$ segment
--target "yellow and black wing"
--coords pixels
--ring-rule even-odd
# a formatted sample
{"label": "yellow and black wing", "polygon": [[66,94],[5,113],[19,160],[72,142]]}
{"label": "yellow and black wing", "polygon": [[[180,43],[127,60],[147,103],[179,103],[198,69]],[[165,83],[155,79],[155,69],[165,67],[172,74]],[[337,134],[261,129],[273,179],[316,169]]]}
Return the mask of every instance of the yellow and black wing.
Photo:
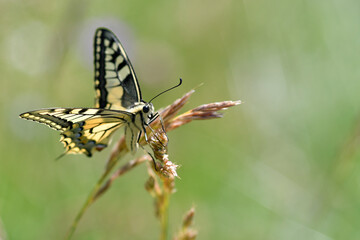
{"label": "yellow and black wing", "polygon": [[95,106],[97,108],[101,108],[119,110],[127,110],[136,103],[141,101],[142,98],[138,82],[133,68],[130,61],[119,40],[110,30],[104,28],[100,28],[95,31],[94,46],[95,81],[95,89],[96,93]]}
{"label": "yellow and black wing", "polygon": [[83,108],[55,108],[51,109],[45,109],[32,111],[20,114],[20,117],[28,120],[32,120],[47,125],[52,128],[61,132],[61,141],[66,149],[66,153],[83,153],[88,156],[92,156],[94,150],[100,151],[107,146],[111,134],[120,127],[130,122],[132,118],[132,114],[124,111],[115,111],[103,109]]}

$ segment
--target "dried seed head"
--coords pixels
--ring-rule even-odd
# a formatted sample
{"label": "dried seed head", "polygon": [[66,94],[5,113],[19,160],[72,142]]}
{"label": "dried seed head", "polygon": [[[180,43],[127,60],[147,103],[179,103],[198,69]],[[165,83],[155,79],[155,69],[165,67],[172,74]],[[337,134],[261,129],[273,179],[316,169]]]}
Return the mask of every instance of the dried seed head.
{"label": "dried seed head", "polygon": [[195,212],[195,208],[193,206],[185,215],[183,221],[183,227],[185,228],[189,227],[193,224],[193,220]]}
{"label": "dried seed head", "polygon": [[153,151],[156,159],[160,160],[161,161],[166,161],[164,160],[168,159],[167,150],[168,139],[166,133],[161,129],[159,129],[151,135],[150,139],[149,144]]}
{"label": "dried seed head", "polygon": [[170,161],[169,158],[167,150],[168,139],[166,134],[164,130],[162,128],[157,130],[151,135],[150,139],[149,144],[153,151],[155,158],[160,161],[157,161],[157,166],[156,166],[159,171],[163,176],[172,178],[177,177],[178,177],[176,170],[178,166]]}
{"label": "dried seed head", "polygon": [[[169,121],[175,117],[175,116],[179,111],[188,101],[190,97],[195,91],[193,90],[191,90],[180,98],[176,100],[170,105],[161,110],[159,110],[159,113],[162,118],[164,121],[165,128],[167,129],[167,125]],[[159,128],[161,127],[160,118],[157,119],[151,123],[151,127],[155,129]]]}
{"label": "dried seed head", "polygon": [[202,105],[184,113],[170,120],[167,126],[167,130],[169,131],[179,127],[190,122],[194,120],[205,120],[217,118],[222,118],[223,114],[217,111],[228,109],[227,108],[241,104],[241,103],[240,99],[239,101],[230,101],[218,102],[207,104]]}
{"label": "dried seed head", "polygon": [[195,212],[195,210],[193,206],[185,215],[183,221],[182,228],[174,239],[175,240],[194,240],[197,236],[198,232],[190,227],[193,223],[193,220]]}
{"label": "dried seed head", "polygon": [[169,119],[175,116],[179,111],[188,101],[190,97],[195,91],[196,90],[191,90],[183,96],[175,101],[174,103],[164,109],[161,113],[162,116],[165,122]]}
{"label": "dried seed head", "polygon": [[148,180],[146,181],[145,185],[145,189],[152,194],[154,191],[155,181],[154,177],[150,176]]}
{"label": "dried seed head", "polygon": [[164,165],[160,170],[160,172],[167,177],[178,177],[178,176],[176,171],[178,167],[179,166],[175,164],[168,160],[167,162],[166,160]]}
{"label": "dried seed head", "polygon": [[195,240],[197,236],[198,232],[197,231],[192,229],[188,229],[187,231],[183,233],[177,238],[174,239],[178,240]]}
{"label": "dried seed head", "polygon": [[237,100],[239,101],[228,101],[218,102],[206,104],[201,105],[197,107],[190,111],[194,112],[198,112],[196,111],[202,112],[217,111],[221,110],[225,110],[229,107],[230,107],[241,104],[242,103],[241,100]]}

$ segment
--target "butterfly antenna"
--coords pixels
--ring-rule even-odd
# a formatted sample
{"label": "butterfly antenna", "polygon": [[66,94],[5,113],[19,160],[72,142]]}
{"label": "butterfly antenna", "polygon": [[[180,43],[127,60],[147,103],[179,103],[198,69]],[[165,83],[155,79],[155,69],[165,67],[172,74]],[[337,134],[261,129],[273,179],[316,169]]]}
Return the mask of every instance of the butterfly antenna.
{"label": "butterfly antenna", "polygon": [[150,104],[152,100],[153,100],[164,93],[165,93],[175,88],[179,87],[182,83],[182,79],[180,77],[180,81],[178,85],[177,83],[177,85],[170,88],[158,94],[149,101]]}

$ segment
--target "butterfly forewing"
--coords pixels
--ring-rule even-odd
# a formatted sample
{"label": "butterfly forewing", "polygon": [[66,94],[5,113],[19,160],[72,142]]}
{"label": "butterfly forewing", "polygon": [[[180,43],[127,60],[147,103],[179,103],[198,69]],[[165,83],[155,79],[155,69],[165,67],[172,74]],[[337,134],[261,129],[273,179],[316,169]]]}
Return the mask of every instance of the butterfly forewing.
{"label": "butterfly forewing", "polygon": [[20,115],[21,118],[34,121],[45,124],[54,129],[60,131],[62,136],[60,140],[64,145],[66,149],[66,153],[83,153],[90,157],[95,150],[99,151],[106,147],[110,136],[114,131],[128,122],[131,121],[131,113],[120,111],[114,111],[102,109],[80,108],[55,108],[53,109],[46,109],[27,112]]}
{"label": "butterfly forewing", "polygon": [[116,36],[109,30],[102,28],[98,28],[95,34],[94,43],[95,82],[95,88],[96,92],[95,107],[98,108],[102,108],[120,110],[127,110],[136,103],[141,101],[141,94],[138,82],[134,71],[130,61],[122,46]]}
{"label": "butterfly forewing", "polygon": [[[83,153],[90,157],[96,149],[99,151],[106,147],[112,133],[121,126],[125,126],[125,138],[126,144],[131,152],[135,153],[138,148],[138,142],[142,132],[152,116],[153,108],[151,104],[145,103],[142,99],[138,82],[132,66],[128,57],[116,36],[111,31],[104,28],[98,28],[95,34],[94,43],[95,83],[96,96],[95,103],[95,108],[57,108],[38,110],[24,113],[19,116],[25,119],[31,120],[48,125],[50,127],[61,132],[61,137],[60,141],[65,145],[66,153]],[[147,106],[147,111],[144,111],[145,106]],[[148,109],[151,105],[151,111]]]}

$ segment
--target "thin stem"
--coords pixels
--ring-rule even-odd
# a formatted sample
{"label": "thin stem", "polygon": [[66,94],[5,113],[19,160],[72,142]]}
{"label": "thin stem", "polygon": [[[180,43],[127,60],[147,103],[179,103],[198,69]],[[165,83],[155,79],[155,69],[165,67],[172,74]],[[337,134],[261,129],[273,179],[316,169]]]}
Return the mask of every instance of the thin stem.
{"label": "thin stem", "polygon": [[127,151],[125,150],[126,148],[124,144],[125,143],[122,138],[118,143],[116,147],[114,148],[110,157],[107,165],[105,171],[100,178],[88,196],[86,200],[73,222],[66,237],[65,238],[66,240],[70,240],[72,237],[77,228],[79,222],[83,216],[86,211],[95,200],[96,200],[96,196],[99,191],[103,185],[104,182],[112,171],[118,161]]}
{"label": "thin stem", "polygon": [[172,194],[172,189],[173,179],[169,180],[171,179],[162,178],[163,184],[163,188],[162,200],[159,213],[160,217],[161,229],[161,233],[160,240],[166,240],[168,236],[168,213],[170,198],[171,192]]}
{"label": "thin stem", "polygon": [[167,239],[168,231],[168,213],[169,199],[169,195],[165,193],[164,192],[163,198],[163,202],[160,211],[161,232],[160,240],[165,240]]}
{"label": "thin stem", "polygon": [[[65,239],[68,240],[70,240],[74,233],[78,225],[78,224],[85,212],[90,206],[94,201],[94,197],[99,190],[102,185],[104,181],[107,177],[110,172],[111,169],[107,170],[109,171],[104,172],[104,173],[98,181],[91,192],[88,196],[84,204],[77,215],[73,222],[69,231]],[[115,165],[111,166],[114,167]]]}

